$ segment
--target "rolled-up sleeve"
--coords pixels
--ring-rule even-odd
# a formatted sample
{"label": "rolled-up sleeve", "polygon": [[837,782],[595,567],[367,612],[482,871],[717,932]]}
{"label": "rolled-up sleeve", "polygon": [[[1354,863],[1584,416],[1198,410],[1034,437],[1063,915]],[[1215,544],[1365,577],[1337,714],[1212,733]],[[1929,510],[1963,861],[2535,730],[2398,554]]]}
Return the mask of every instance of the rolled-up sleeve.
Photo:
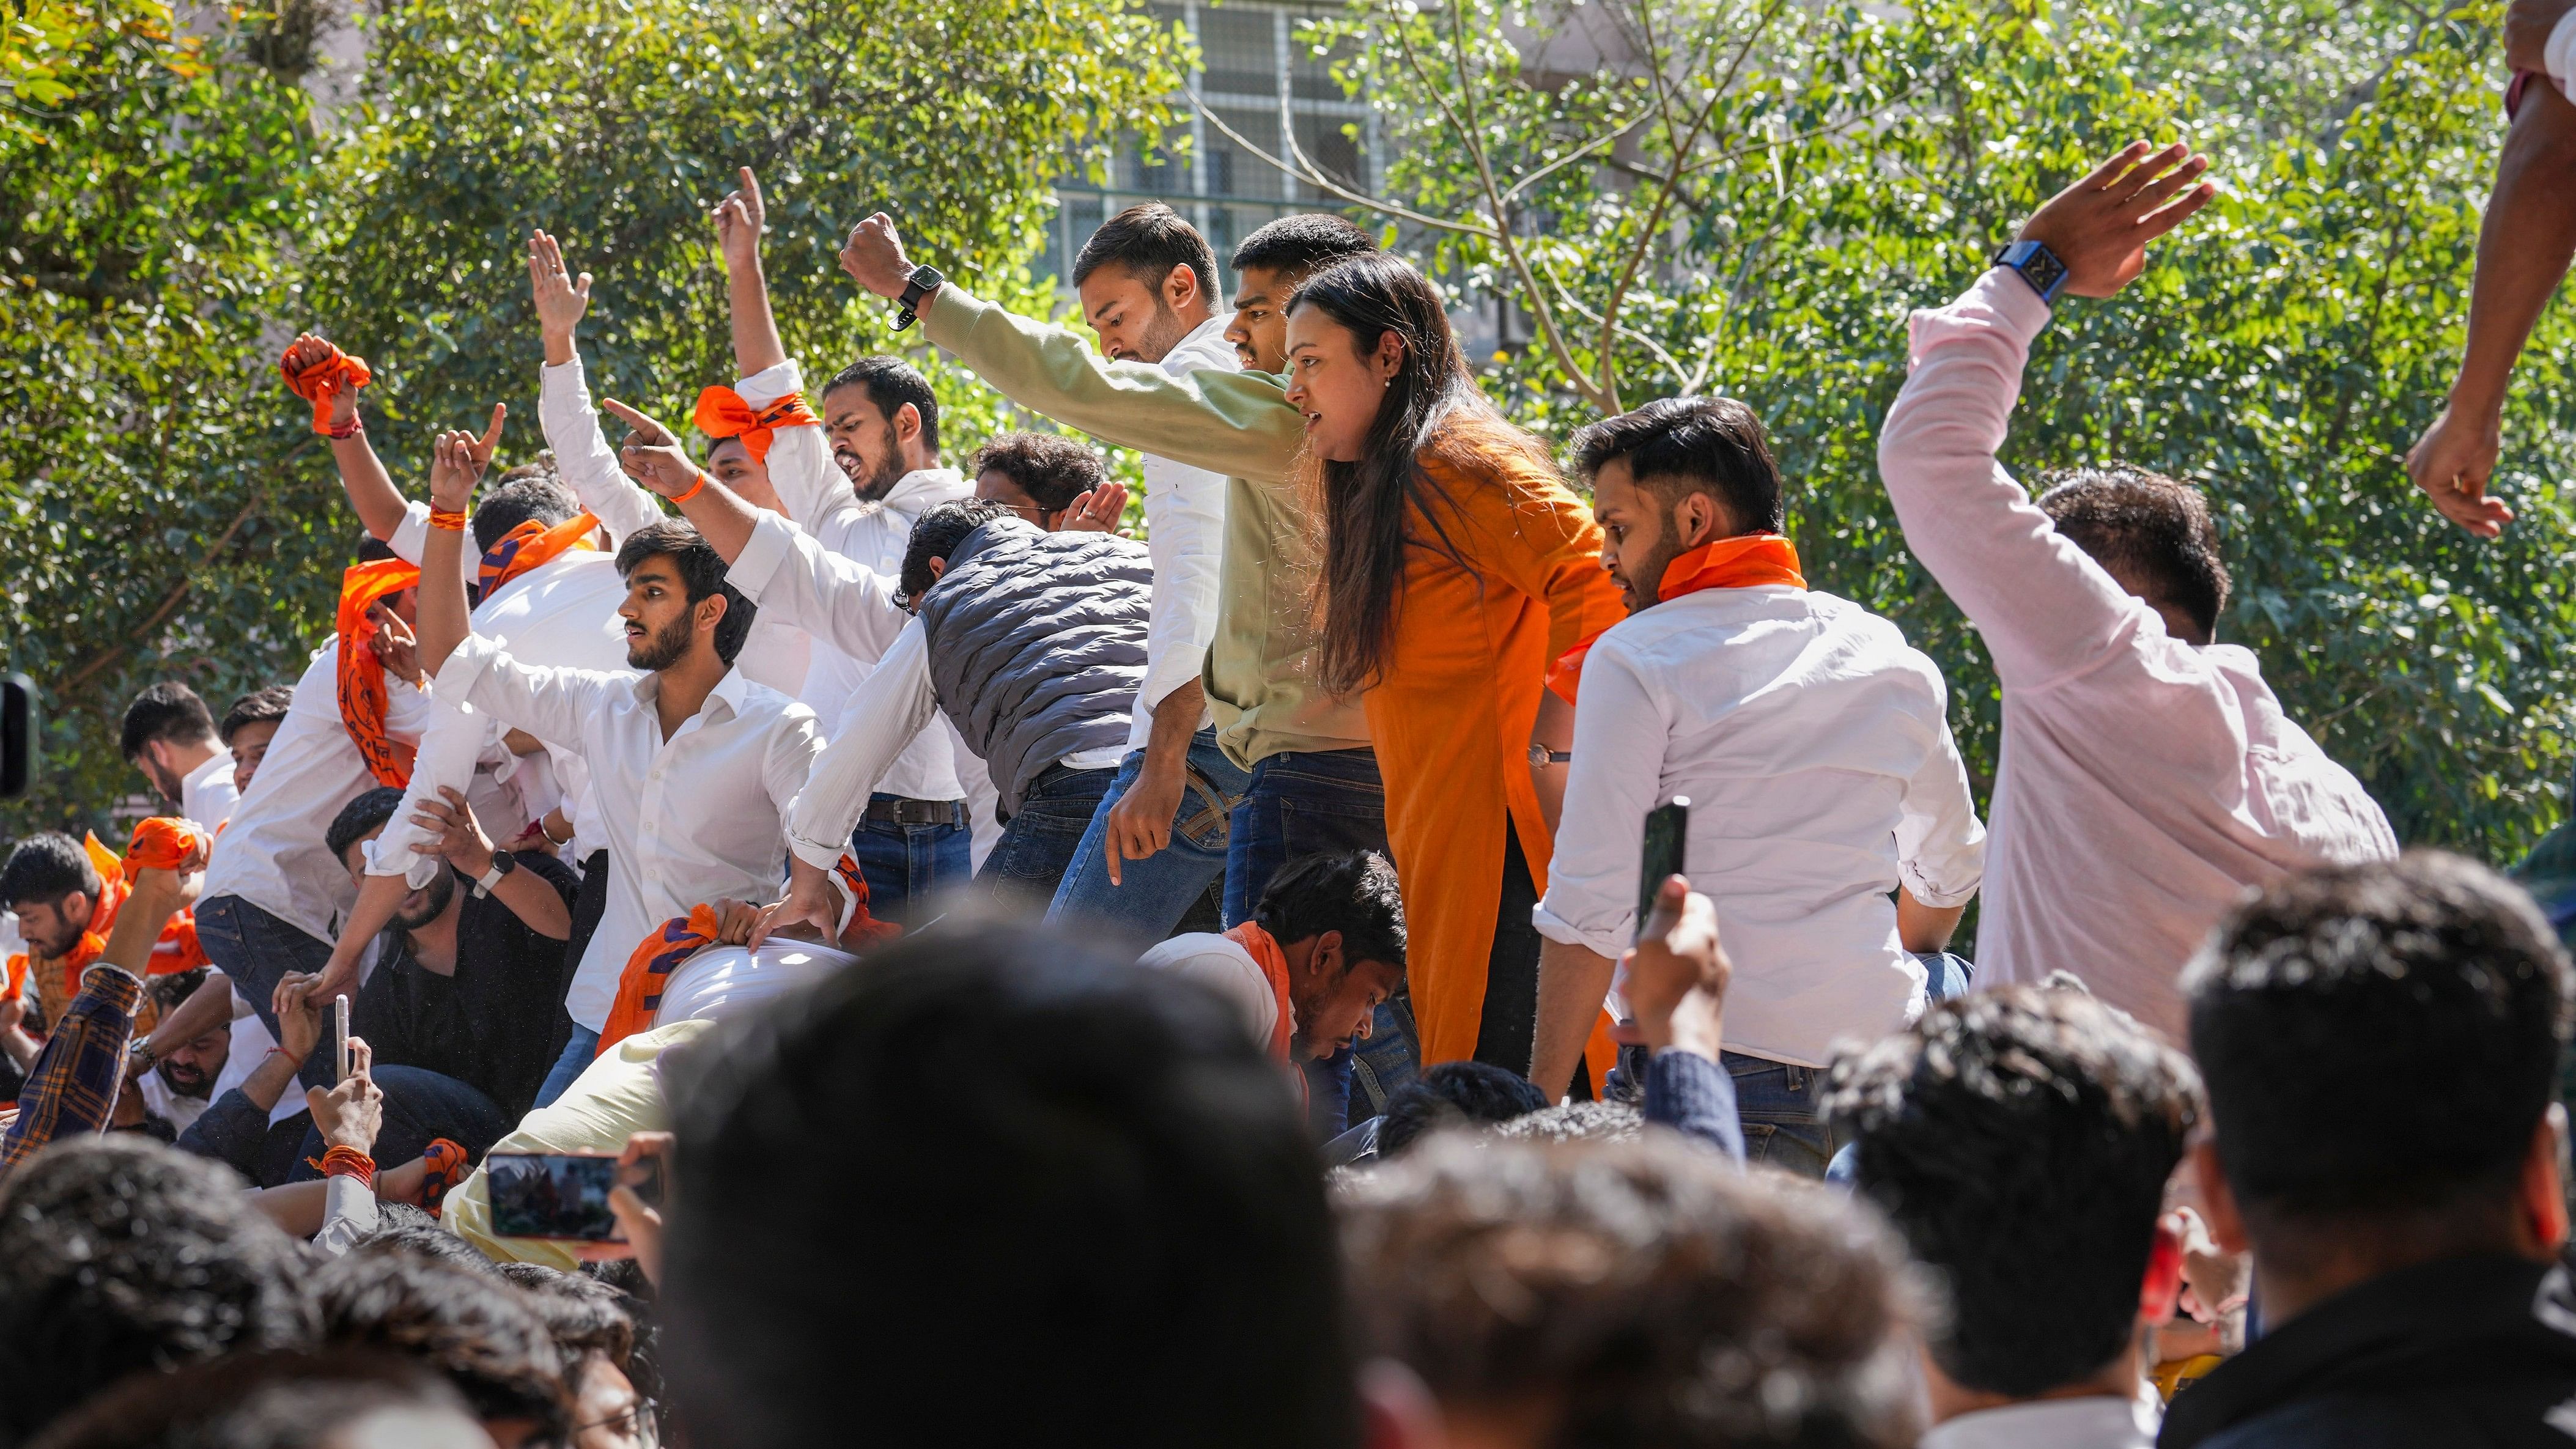
{"label": "rolled-up sleeve", "polygon": [[897,755],[936,714],[937,701],[930,674],[925,633],[917,619],[910,621],[855,693],[844,712],[839,737],[819,753],[787,813],[789,842],[797,859],[829,872],[839,861],[873,791]]}
{"label": "rolled-up sleeve", "polygon": [[1897,832],[1900,872],[1906,891],[1926,907],[1946,908],[1964,905],[1976,894],[1982,879],[1986,831],[1976,814],[1963,762],[1945,722],[1939,725],[1937,742],[1907,786]]}
{"label": "rolled-up sleeve", "polygon": [[1637,881],[1642,866],[1639,824],[1656,803],[1670,710],[1631,660],[1617,648],[1615,635],[1596,645],[1582,672],[1565,800],[1545,895],[1532,918],[1540,935],[1562,944],[1579,946],[1615,960],[1626,949],[1635,930]]}

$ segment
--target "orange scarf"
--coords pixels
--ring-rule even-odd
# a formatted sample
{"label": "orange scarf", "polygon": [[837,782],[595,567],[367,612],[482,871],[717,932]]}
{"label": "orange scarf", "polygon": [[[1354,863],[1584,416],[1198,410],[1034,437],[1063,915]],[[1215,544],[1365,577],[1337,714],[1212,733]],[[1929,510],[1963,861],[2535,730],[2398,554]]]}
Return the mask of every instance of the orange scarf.
{"label": "orange scarf", "polygon": [[130,883],[145,869],[176,870],[192,853],[211,848],[212,837],[196,822],[174,817],[154,817],[139,822],[120,867],[123,878]]}
{"label": "orange scarf", "polygon": [[332,347],[327,358],[300,371],[292,369],[283,356],[278,367],[290,391],[313,404],[313,431],[327,436],[330,432],[332,406],[340,387],[362,388],[372,383],[372,374],[365,363]]}
{"label": "orange scarf", "polygon": [[400,560],[386,559],[356,565],[346,570],[336,618],[339,653],[337,664],[338,699],[343,725],[371,775],[382,785],[400,788],[408,784],[415,754],[414,748],[395,741],[388,736],[389,693],[382,666],[372,648],[373,625],[366,616],[370,607],[387,596],[418,584],[419,569]]}
{"label": "orange scarf", "polygon": [[694,425],[712,440],[739,437],[755,462],[764,463],[777,427],[821,426],[821,419],[803,404],[800,393],[788,393],[762,408],[755,409],[730,387],[714,386],[701,391],[693,416]]}
{"label": "orange scarf", "polygon": [[[602,1028],[597,1053],[602,1055],[627,1037],[653,1028],[670,974],[717,938],[721,923],[711,904],[694,905],[688,916],[668,920],[639,943],[621,973],[616,998]],[[845,853],[836,864],[835,873],[852,896],[853,909],[839,937],[843,944],[878,940],[898,934],[900,927],[873,919],[868,907],[868,890],[853,858]]]}
{"label": "orange scarf", "polygon": [[[1657,592],[1658,603],[1705,590],[1783,585],[1802,589],[1806,587],[1793,543],[1782,534],[1753,534],[1717,539],[1679,554],[1666,567]],[[1576,703],[1581,668],[1599,634],[1576,645],[1557,661],[1547,677],[1547,686],[1570,704]]]}
{"label": "orange scarf", "polygon": [[1282,948],[1272,935],[1255,922],[1248,920],[1223,933],[1224,937],[1244,948],[1262,969],[1273,994],[1276,1012],[1267,1052],[1276,1061],[1290,1065],[1295,1019],[1289,992],[1289,970]]}
{"label": "orange scarf", "polygon": [[571,550],[596,550],[590,535],[598,523],[592,514],[585,512],[550,528],[534,518],[522,522],[482,554],[478,570],[478,598],[488,601],[499,587]]}

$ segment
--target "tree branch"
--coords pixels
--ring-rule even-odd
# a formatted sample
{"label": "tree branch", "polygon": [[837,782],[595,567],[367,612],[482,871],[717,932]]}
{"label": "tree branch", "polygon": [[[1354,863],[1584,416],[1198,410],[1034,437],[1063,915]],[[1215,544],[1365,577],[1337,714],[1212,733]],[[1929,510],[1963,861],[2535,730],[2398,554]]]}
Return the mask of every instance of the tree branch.
{"label": "tree branch", "polygon": [[[57,698],[68,697],[161,624],[190,592],[194,580],[192,575],[183,575],[180,581],[166,594],[157,608],[121,642],[98,656],[64,680],[53,692]],[[206,551],[199,564],[209,564],[227,549],[238,532],[264,504],[264,493],[255,487],[251,498]]]}

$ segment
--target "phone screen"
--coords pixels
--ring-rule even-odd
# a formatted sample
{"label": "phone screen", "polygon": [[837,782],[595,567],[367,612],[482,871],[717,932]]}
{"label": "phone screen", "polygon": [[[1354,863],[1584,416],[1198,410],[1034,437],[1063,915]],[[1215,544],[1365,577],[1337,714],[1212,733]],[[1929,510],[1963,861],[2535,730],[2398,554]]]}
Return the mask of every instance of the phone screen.
{"label": "phone screen", "polygon": [[1664,880],[1673,875],[1686,873],[1684,857],[1690,802],[1687,797],[1676,797],[1668,803],[1647,813],[1644,822],[1636,929],[1642,935],[1654,906],[1656,895]]}
{"label": "phone screen", "polygon": [[643,1158],[622,1173],[616,1155],[495,1153],[486,1156],[485,1167],[493,1229],[498,1236],[566,1239],[600,1242],[623,1241],[607,1199],[611,1188],[623,1181],[649,1205],[658,1206],[662,1195],[659,1158]]}

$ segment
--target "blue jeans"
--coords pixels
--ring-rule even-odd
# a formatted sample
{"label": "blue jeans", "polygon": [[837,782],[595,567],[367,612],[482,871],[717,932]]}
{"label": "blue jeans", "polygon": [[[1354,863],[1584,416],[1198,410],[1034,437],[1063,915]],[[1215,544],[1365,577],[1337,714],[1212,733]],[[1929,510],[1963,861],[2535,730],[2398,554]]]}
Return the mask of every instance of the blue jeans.
{"label": "blue jeans", "polygon": [[[1228,928],[1250,918],[1273,873],[1290,861],[1318,852],[1366,849],[1387,854],[1383,784],[1373,750],[1357,749],[1273,755],[1257,762],[1232,819],[1227,853],[1224,920]],[[1378,1007],[1368,1040],[1325,1060],[1305,1064],[1312,1127],[1325,1138],[1382,1112],[1387,1099],[1418,1076],[1418,1040],[1407,994],[1400,992]]]}
{"label": "blue jeans", "polygon": [[1187,752],[1185,778],[1167,846],[1146,859],[1121,862],[1121,882],[1112,884],[1107,863],[1108,814],[1140,778],[1145,752],[1132,750],[1123,761],[1076,848],[1075,856],[1054,897],[1046,918],[1050,923],[1085,917],[1122,926],[1151,942],[1167,937],[1196,900],[1226,873],[1230,848],[1230,818],[1251,777],[1223,754],[1212,728],[1197,732]]}
{"label": "blue jeans", "polygon": [[[210,961],[231,981],[236,998],[247,1001],[275,1039],[283,1040],[272,1004],[275,987],[289,972],[319,973],[328,963],[333,947],[240,897],[228,894],[201,901],[196,909],[197,936]],[[327,1028],[310,1058],[299,1068],[302,1084],[327,1090],[337,1081],[336,1047]]]}
{"label": "blue jeans", "polygon": [[533,1103],[536,1108],[550,1106],[563,1094],[598,1055],[600,1036],[598,1032],[574,1023],[564,1050],[542,1084]]}
{"label": "blue jeans", "polygon": [[991,895],[1051,900],[1068,871],[1101,801],[1118,771],[1110,769],[1073,769],[1058,763],[1037,776],[1024,793],[1019,810],[1011,816],[974,881]]}
{"label": "blue jeans", "polygon": [[[963,883],[970,875],[971,828],[957,824],[906,824],[862,818],[853,834],[849,850],[870,890],[870,913],[878,919],[901,923],[910,919],[912,907],[927,901],[941,889]],[[892,801],[902,798],[878,792],[871,796],[871,803]]]}

